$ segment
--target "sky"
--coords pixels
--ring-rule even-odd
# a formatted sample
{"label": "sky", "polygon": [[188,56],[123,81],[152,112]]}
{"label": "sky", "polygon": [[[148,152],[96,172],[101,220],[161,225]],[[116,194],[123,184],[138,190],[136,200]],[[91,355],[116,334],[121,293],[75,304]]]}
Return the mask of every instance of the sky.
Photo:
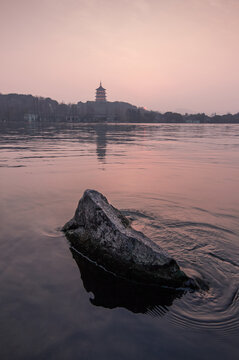
{"label": "sky", "polygon": [[239,0],[37,0],[0,0],[0,42],[1,46],[0,67],[0,92],[4,94],[9,93],[29,94],[52,98],[60,102],[73,103],[80,101],[94,100],[96,88],[101,80],[107,91],[107,100],[112,101],[124,101],[153,110],[186,112],[204,112],[208,114],[235,113],[239,112]]}

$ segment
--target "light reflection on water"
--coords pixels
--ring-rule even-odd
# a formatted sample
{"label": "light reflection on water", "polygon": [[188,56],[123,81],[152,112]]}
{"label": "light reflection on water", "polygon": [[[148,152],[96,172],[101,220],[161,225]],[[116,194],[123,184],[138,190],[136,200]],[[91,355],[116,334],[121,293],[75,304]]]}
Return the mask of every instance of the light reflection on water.
{"label": "light reflection on water", "polygon": [[[155,359],[160,357],[170,359],[239,358],[237,340],[239,333],[239,245],[238,241],[239,229],[239,129],[238,125],[194,125],[100,124],[8,125],[2,124],[0,144],[1,152],[1,209],[0,276],[1,298],[1,359],[58,359],[75,358],[90,359],[94,357],[114,359]],[[195,274],[207,280],[211,288],[207,291],[183,294],[157,294],[135,289],[101,276],[93,267],[81,260],[69,250],[69,245],[59,230],[64,223],[72,217],[78,201],[86,187],[103,192],[112,204],[121,209],[132,221],[134,227],[142,231],[167,250],[189,274]]]}

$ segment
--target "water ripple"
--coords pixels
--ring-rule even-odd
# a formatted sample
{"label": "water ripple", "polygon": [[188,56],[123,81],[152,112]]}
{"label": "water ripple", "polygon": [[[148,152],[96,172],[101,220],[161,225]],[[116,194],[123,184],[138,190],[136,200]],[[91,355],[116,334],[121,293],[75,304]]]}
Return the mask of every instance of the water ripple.
{"label": "water ripple", "polygon": [[[151,214],[134,210],[127,210],[124,214],[131,218],[134,226],[139,230],[143,231],[165,249],[167,249],[178,262],[189,276],[200,278],[209,283],[209,290],[186,294],[181,298],[176,300],[170,309],[155,306],[157,307],[148,310],[147,314],[154,317],[161,316],[167,314],[171,323],[178,327],[182,327],[200,331],[205,330],[214,330],[224,334],[236,334],[239,330],[239,285],[237,255],[236,249],[228,248],[224,248],[228,241],[228,237],[233,240],[232,243],[236,245],[237,233],[225,226],[226,220],[220,227],[216,222],[218,214],[210,214],[209,222],[201,221],[187,221],[150,213]],[[194,218],[200,218],[199,213],[209,214],[208,210],[194,208]],[[224,252],[222,256],[221,244],[223,244]]]}
{"label": "water ripple", "polygon": [[208,254],[213,257],[222,261],[230,264],[236,267],[239,267],[239,265],[233,261],[229,259],[225,259],[225,258],[219,255],[215,254],[211,252],[208,253]]}
{"label": "water ripple", "polygon": [[[217,330],[225,334],[238,333],[239,327],[239,312],[238,310],[239,300],[238,296],[239,288],[227,290],[231,291],[230,292],[228,297],[226,298],[222,296],[219,299],[218,294],[211,292],[211,297],[204,294],[198,295],[193,295],[201,297],[201,301],[197,301],[198,299],[188,299],[186,295],[184,300],[183,298],[180,304],[175,304],[175,305],[169,315],[169,318],[171,322],[180,327],[186,327],[197,330],[210,329]],[[190,308],[188,302],[190,300]]]}

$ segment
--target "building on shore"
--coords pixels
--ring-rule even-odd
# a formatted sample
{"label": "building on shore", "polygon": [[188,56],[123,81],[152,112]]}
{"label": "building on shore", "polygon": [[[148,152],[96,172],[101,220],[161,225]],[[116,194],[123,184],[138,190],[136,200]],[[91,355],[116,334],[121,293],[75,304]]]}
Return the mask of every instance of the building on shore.
{"label": "building on shore", "polygon": [[106,99],[106,89],[103,88],[101,83],[100,81],[100,85],[96,90],[96,96],[95,101],[98,102],[104,102],[108,101]]}
{"label": "building on shore", "polygon": [[39,115],[34,113],[35,114],[31,113],[28,113],[24,114],[24,120],[29,122],[36,121],[40,119]]}
{"label": "building on shore", "polygon": [[107,121],[111,122],[116,121],[127,121],[127,110],[136,110],[137,107],[125,102],[121,102],[117,101],[113,102],[107,101],[106,96],[106,89],[102,87],[102,83],[100,81],[100,86],[96,90],[95,101],[88,101],[84,103],[82,102],[78,102],[77,107],[78,113],[80,118],[87,121],[87,120],[99,122],[100,121]]}

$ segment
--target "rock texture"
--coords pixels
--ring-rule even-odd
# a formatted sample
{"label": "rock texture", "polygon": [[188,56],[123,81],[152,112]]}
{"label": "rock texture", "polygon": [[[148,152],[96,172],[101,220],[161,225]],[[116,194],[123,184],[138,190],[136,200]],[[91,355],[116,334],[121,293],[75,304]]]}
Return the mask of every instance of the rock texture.
{"label": "rock texture", "polygon": [[72,246],[98,264],[119,276],[142,283],[172,286],[175,287],[188,287],[195,288],[196,286],[193,280],[187,277],[185,273],[181,271],[176,261],[172,258],[155,243],[142,233],[135,230],[131,227],[128,219],[118,210],[108,203],[106,197],[94,190],[86,190],[83,196],[80,200],[74,216],[71,220],[64,225],[63,229]]}

